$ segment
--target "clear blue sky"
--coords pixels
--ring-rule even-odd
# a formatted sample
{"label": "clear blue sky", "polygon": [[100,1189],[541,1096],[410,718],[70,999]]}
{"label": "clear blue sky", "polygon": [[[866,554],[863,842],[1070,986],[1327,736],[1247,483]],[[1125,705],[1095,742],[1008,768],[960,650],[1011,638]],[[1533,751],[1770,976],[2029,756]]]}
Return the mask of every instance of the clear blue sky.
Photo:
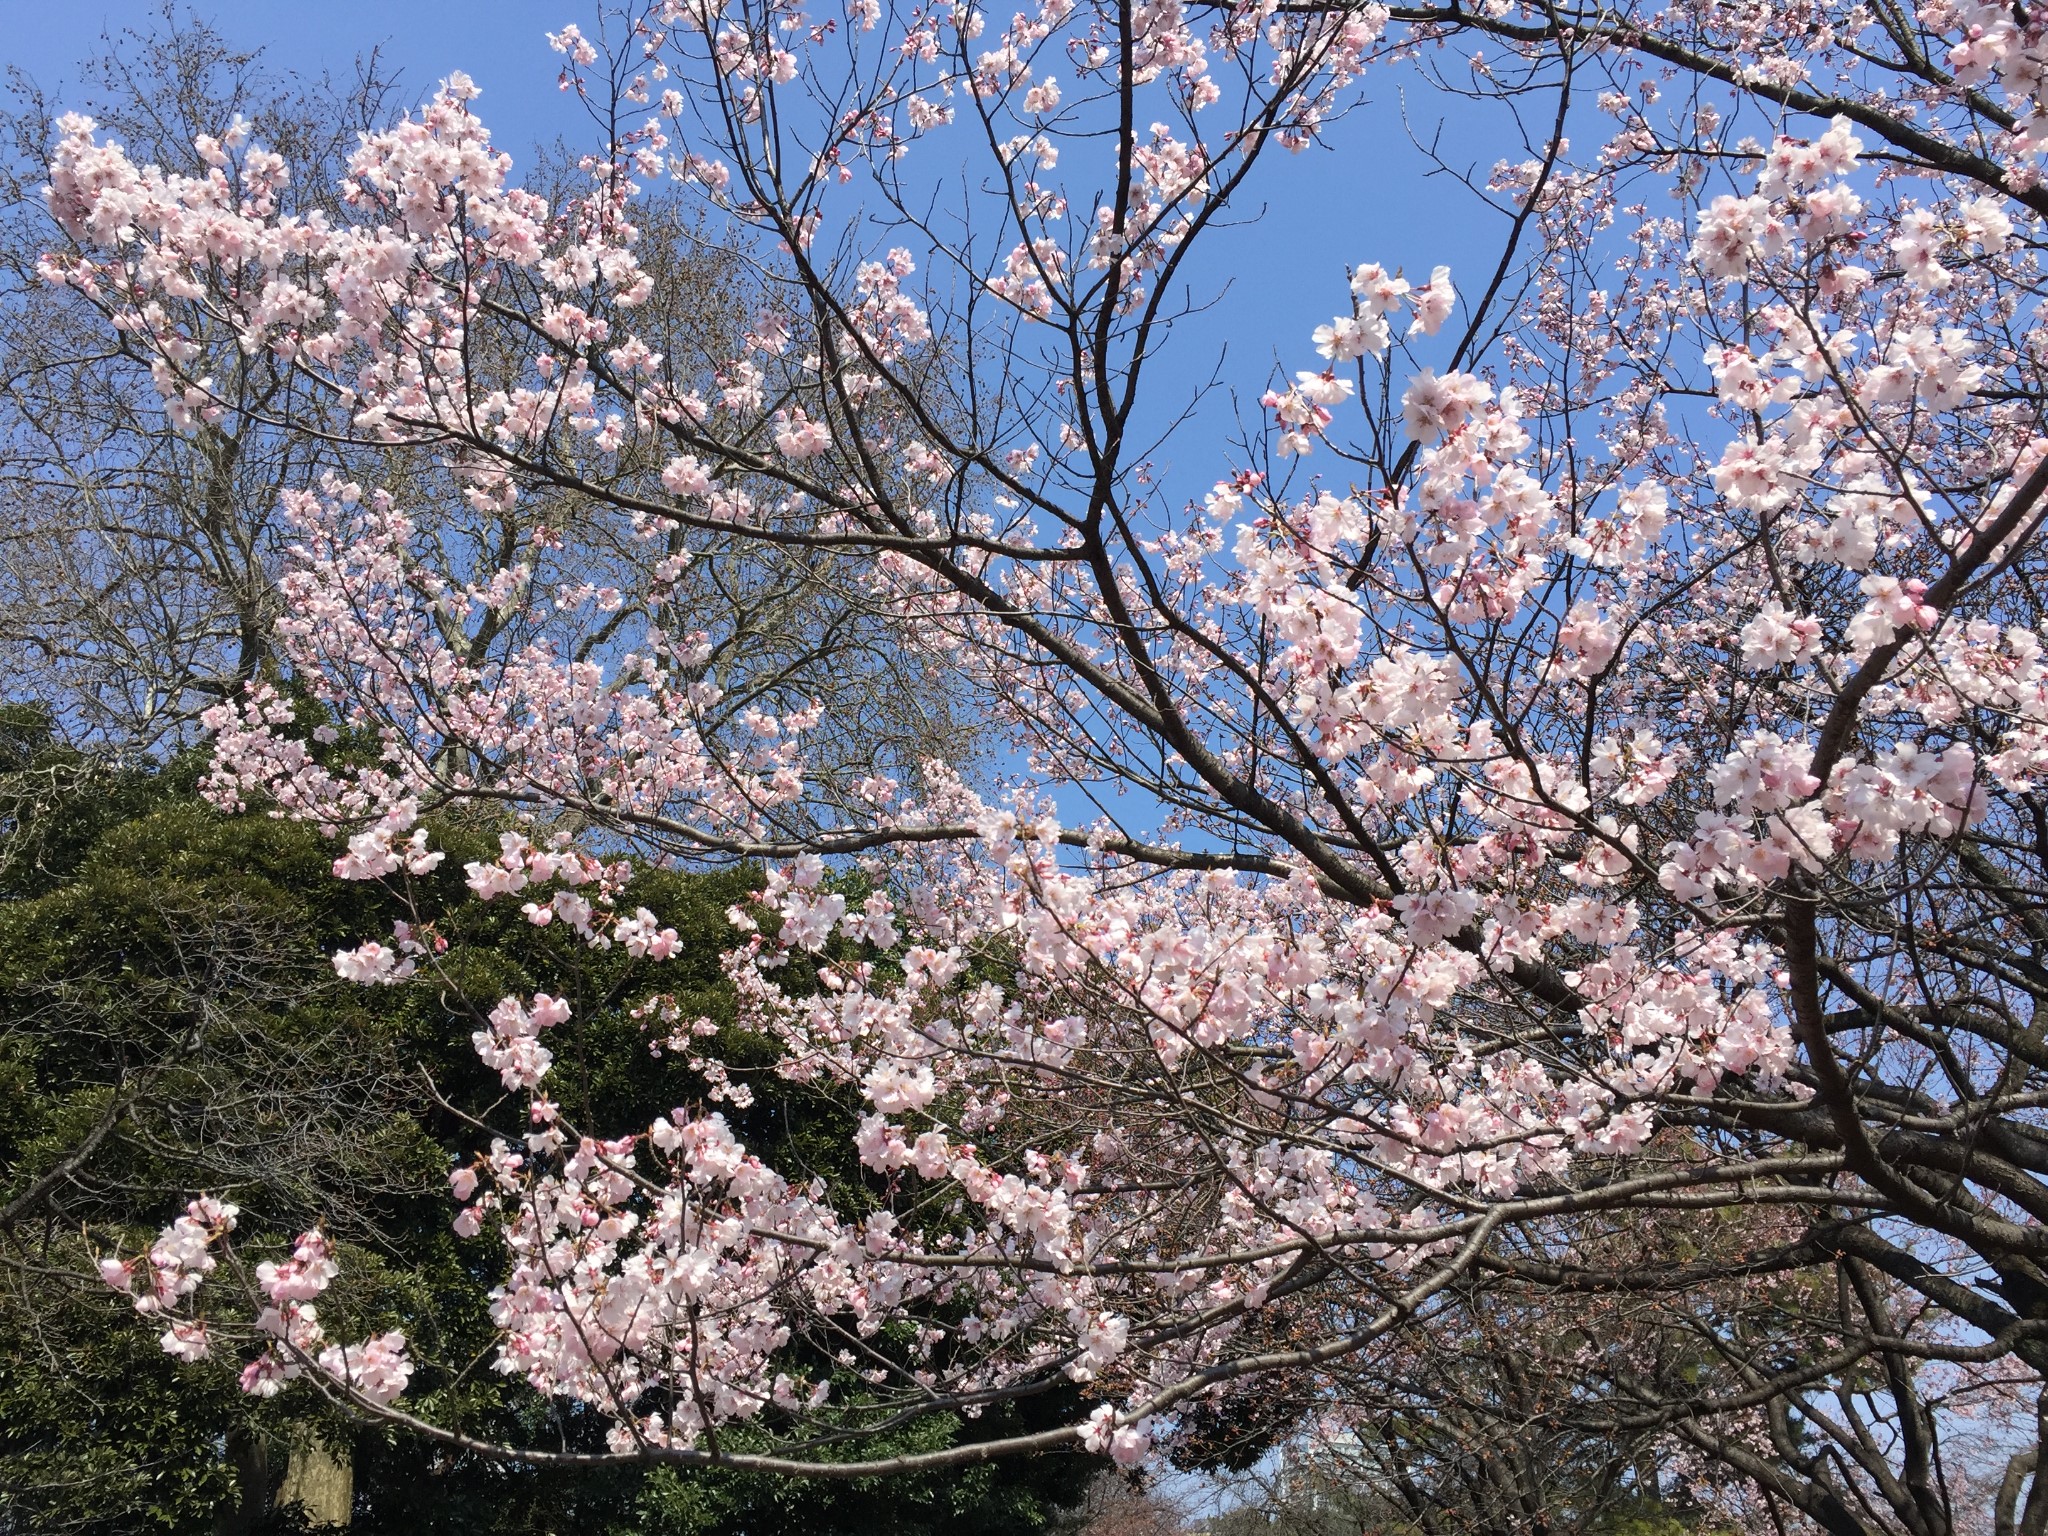
{"label": "clear blue sky", "polygon": [[[496,133],[515,145],[574,130],[580,120],[573,105],[554,89],[559,58],[548,49],[543,36],[583,10],[576,0],[499,0],[207,0],[185,5],[177,8],[213,21],[232,46],[264,49],[267,62],[279,71],[348,76],[357,57],[377,46],[401,66],[409,95],[420,95],[453,69],[466,70],[485,88],[484,103]],[[7,62],[27,70],[46,88],[74,80],[77,61],[100,50],[102,36],[152,23],[161,7],[157,0],[85,0],[76,4],[0,0],[8,20]]]}

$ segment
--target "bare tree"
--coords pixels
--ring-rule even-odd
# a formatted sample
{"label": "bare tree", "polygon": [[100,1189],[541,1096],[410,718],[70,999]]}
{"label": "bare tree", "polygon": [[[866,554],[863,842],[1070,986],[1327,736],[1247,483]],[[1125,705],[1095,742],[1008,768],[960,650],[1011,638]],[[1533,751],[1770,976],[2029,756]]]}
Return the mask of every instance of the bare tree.
{"label": "bare tree", "polygon": [[[17,69],[8,76],[12,102],[0,120],[0,600],[0,630],[14,697],[40,697],[57,708],[68,733],[129,748],[190,740],[195,714],[265,668],[280,536],[276,518],[281,489],[345,460],[321,441],[326,418],[275,357],[245,350],[218,328],[196,331],[194,360],[246,409],[172,431],[150,382],[150,359],[37,271],[58,237],[42,203],[53,97]],[[275,144],[290,166],[293,208],[332,206],[334,181],[359,133],[384,123],[396,106],[395,78],[374,53],[350,82],[292,78],[166,3],[151,25],[113,32],[81,66],[81,102],[127,142],[168,162],[196,168],[193,143],[242,119]],[[272,413],[302,422],[311,434],[286,437],[262,419]]]}

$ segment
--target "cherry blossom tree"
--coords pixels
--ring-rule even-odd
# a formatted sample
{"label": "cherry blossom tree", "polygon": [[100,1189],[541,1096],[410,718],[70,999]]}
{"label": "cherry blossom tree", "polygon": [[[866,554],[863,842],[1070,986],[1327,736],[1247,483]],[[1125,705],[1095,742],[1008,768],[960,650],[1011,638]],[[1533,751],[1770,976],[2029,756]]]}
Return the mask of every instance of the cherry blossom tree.
{"label": "cherry blossom tree", "polygon": [[[1828,1371],[1886,1354],[2040,1374],[2044,1312],[2042,770],[2048,755],[2039,529],[2048,488],[2037,304],[2048,11],[1974,4],[1630,7],[1034,4],[1005,20],[964,6],[666,1],[551,34],[600,134],[566,200],[537,196],[488,137],[467,77],[355,152],[334,218],[281,215],[278,158],[244,137],[203,141],[197,175],[143,166],[81,117],[57,123],[49,206],[73,243],[44,267],[155,356],[165,412],[193,430],[237,407],[191,365],[194,328],[225,326],[347,412],[351,443],[430,455],[477,507],[562,495],[628,552],[599,578],[556,571],[552,523],[505,549],[449,549],[391,487],[332,476],[287,494],[298,543],[274,642],[302,693],[261,684],[213,712],[216,798],[328,828],[340,877],[406,884],[438,862],[419,818],[454,801],[526,815],[469,889],[658,963],[671,940],[632,895],[620,848],[762,863],[758,901],[736,909],[731,975],[787,1074],[860,1102],[865,1204],[752,1157],[716,1109],[748,1086],[703,1057],[704,1100],[646,1128],[571,1125],[547,1087],[558,998],[487,999],[475,1046],[527,1109],[453,1176],[458,1230],[503,1247],[498,1368],[612,1421],[611,1454],[843,1476],[1077,1443],[1131,1464],[1274,1376],[1312,1385],[1390,1340],[1457,1325],[1463,1288],[1490,1274],[1569,1287],[1584,1222],[1781,1212],[1788,1270],[1851,1256],[1874,1288]],[[1507,152],[1479,186],[1503,233],[1493,261],[1426,277],[1329,250],[1329,322],[1294,340],[1234,444],[1187,394],[1200,251],[1265,194],[1273,156],[1346,141],[1369,92],[1418,85],[1477,98]],[[831,711],[772,693],[731,708],[714,632],[681,597],[696,549],[731,543],[834,560],[909,656],[973,695],[1013,750],[991,769],[807,758]],[[250,1276],[265,1310],[244,1330],[218,1292],[235,1213],[201,1199],[149,1255],[108,1261],[184,1353],[252,1332],[251,1391],[301,1378],[415,1430],[404,1339],[330,1340],[313,1314],[328,1262],[316,1245]],[[662,286],[639,257],[655,187],[697,195],[762,276],[732,354],[698,370],[640,329]],[[844,1454],[911,1413],[975,1410],[1067,1379],[1095,1405],[1061,1429],[915,1456]],[[368,985],[432,974],[433,911],[334,959]],[[1947,1488],[1902,1478],[1903,1502],[1849,1511],[1844,1529],[1951,1529]],[[2048,1521],[2025,1420],[2001,1518],[2026,1530]],[[653,992],[644,1010],[664,1050],[695,1051],[692,1022]],[[823,1353],[866,1382],[857,1401],[799,1363]],[[1886,1323],[1901,1296],[1935,1322]]]}

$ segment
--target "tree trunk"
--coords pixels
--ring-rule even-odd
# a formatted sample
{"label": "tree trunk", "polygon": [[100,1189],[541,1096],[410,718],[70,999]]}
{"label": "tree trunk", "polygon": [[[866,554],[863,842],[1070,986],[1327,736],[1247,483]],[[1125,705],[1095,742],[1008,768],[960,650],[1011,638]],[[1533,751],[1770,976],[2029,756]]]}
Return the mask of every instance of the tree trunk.
{"label": "tree trunk", "polygon": [[299,1505],[309,1525],[319,1527],[345,1527],[351,1523],[353,1491],[353,1462],[344,1454],[339,1456],[316,1440],[307,1439],[292,1446],[286,1475],[278,1496],[279,1506]]}

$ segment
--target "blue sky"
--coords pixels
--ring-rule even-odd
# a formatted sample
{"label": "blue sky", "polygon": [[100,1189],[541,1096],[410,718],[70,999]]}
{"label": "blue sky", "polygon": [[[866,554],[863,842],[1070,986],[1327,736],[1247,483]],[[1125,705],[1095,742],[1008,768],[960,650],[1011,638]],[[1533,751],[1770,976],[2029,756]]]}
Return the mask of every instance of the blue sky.
{"label": "blue sky", "polygon": [[[415,95],[455,68],[466,70],[485,87],[495,117],[524,131],[506,134],[514,142],[544,137],[576,126],[575,108],[555,91],[555,58],[542,35],[575,15],[557,0],[353,0],[341,5],[309,0],[215,0],[181,8],[213,21],[233,45],[264,48],[274,68],[314,74],[326,69],[345,76],[358,55],[380,45],[400,64]],[[160,7],[152,0],[89,0],[73,5],[44,5],[11,0],[9,60],[51,87],[72,76],[76,61],[99,50],[103,34],[150,23]]]}

